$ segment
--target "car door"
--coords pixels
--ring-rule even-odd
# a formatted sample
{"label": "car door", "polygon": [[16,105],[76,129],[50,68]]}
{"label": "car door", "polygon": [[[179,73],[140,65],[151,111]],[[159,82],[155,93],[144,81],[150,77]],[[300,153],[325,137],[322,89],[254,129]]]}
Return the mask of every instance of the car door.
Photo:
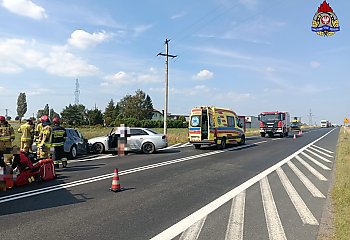
{"label": "car door", "polygon": [[77,145],[77,150],[78,154],[82,154],[86,153],[87,149],[86,142],[85,142],[83,137],[81,133],[77,130],[75,129],[72,131],[74,131],[73,135],[75,144]]}
{"label": "car door", "polygon": [[130,137],[127,138],[127,144],[129,145],[130,149],[135,150],[141,150],[141,148],[143,141],[148,134],[142,129],[132,129],[134,128],[130,129]]}

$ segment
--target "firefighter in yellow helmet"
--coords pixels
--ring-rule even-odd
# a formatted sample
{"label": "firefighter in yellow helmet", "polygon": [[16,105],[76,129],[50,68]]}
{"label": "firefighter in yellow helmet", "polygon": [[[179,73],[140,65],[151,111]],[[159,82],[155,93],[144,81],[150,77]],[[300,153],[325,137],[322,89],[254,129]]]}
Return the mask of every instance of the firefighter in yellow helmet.
{"label": "firefighter in yellow helmet", "polygon": [[50,154],[51,143],[52,137],[52,132],[51,123],[48,117],[49,116],[44,115],[41,119],[43,126],[43,128],[39,136],[39,141],[38,146],[39,152],[38,154],[39,158],[44,159],[49,158]]}
{"label": "firefighter in yellow helmet", "polygon": [[19,133],[22,133],[21,140],[20,150],[22,150],[26,152],[32,151],[33,138],[34,130],[33,123],[31,119],[28,119],[25,124],[22,124],[18,130]]}
{"label": "firefighter in yellow helmet", "polygon": [[56,167],[59,167],[59,163],[61,162],[64,169],[67,165],[67,159],[65,155],[64,148],[64,144],[67,136],[65,128],[60,125],[60,119],[56,116],[52,121],[54,125],[52,128],[52,147],[54,147],[54,163]]}
{"label": "firefighter in yellow helmet", "polygon": [[4,158],[4,154],[8,154],[11,153],[12,155],[12,142],[15,138],[15,134],[13,129],[11,125],[7,122],[4,116],[0,116],[0,165],[1,167],[5,167]]}

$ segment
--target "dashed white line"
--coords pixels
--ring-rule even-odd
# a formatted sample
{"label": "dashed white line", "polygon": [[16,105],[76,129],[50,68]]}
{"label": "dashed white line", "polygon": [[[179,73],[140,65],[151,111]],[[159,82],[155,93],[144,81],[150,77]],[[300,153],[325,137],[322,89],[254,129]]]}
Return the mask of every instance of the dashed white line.
{"label": "dashed white line", "polygon": [[301,158],[302,157],[296,156],[295,158],[307,169],[315,176],[320,180],[323,181],[327,181],[327,179],[320,173],[310,165]]}
{"label": "dashed white line", "polygon": [[291,161],[287,163],[288,165],[298,177],[309,191],[314,197],[321,198],[325,198],[325,197],[315,186],[298,168],[297,168]]}
{"label": "dashed white line", "polygon": [[244,215],[245,203],[245,197],[246,193],[245,190],[244,190],[233,199],[232,202],[230,214],[227,228],[225,238],[225,240],[242,240],[243,238]]}
{"label": "dashed white line", "polygon": [[299,195],[291,183],[282,169],[283,168],[278,168],[276,171],[282,183],[298,213],[301,219],[304,224],[314,225],[318,225],[318,221],[317,220],[313,215],[311,211],[308,208],[305,203]]}
{"label": "dashed white line", "polygon": [[309,160],[313,162],[320,167],[325,170],[332,170],[323,164],[319,162],[307,154],[303,152],[300,153],[309,159]]}
{"label": "dashed white line", "polygon": [[270,240],[285,240],[287,239],[281,222],[273,196],[267,177],[265,177],[260,180],[260,186],[262,199],[264,210],[267,227]]}

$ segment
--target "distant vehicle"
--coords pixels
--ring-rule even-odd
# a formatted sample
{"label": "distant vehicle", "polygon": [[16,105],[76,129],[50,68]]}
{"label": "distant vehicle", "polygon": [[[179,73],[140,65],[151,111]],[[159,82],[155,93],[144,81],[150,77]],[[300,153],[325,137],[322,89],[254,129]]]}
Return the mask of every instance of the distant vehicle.
{"label": "distant vehicle", "polygon": [[294,117],[291,123],[291,131],[299,131],[301,130],[302,122],[301,124],[301,119],[297,117]]}
{"label": "distant vehicle", "polygon": [[67,136],[64,146],[64,150],[67,155],[67,157],[71,159],[75,159],[78,155],[87,154],[89,151],[88,141],[83,136],[80,132],[79,130],[72,128],[66,128],[66,132]]}
{"label": "distant vehicle", "polygon": [[189,135],[189,142],[193,144],[196,149],[198,149],[204,145],[211,145],[215,144],[219,149],[224,149],[226,146],[226,144],[236,143],[240,145],[245,144],[245,133],[243,128],[244,126],[239,121],[238,117],[234,111],[230,109],[223,108],[202,106],[203,107],[196,107],[191,110],[191,114],[190,119],[188,137]]}
{"label": "distant vehicle", "polygon": [[287,112],[282,112],[276,111],[274,112],[263,112],[259,115],[260,127],[260,136],[265,137],[267,133],[270,137],[272,137],[276,134],[280,134],[280,137],[288,136],[288,135],[291,130],[290,118],[290,114]]}
{"label": "distant vehicle", "polygon": [[[153,153],[160,149],[165,148],[168,146],[166,135],[161,134],[147,128],[130,127],[130,136],[127,137],[127,143],[125,147],[125,152],[142,152],[148,154]],[[88,140],[89,147],[92,152],[97,153],[103,153],[109,151],[115,151],[117,146],[117,142],[120,135],[117,129],[113,128],[108,136],[96,137]]]}
{"label": "distant vehicle", "polygon": [[321,120],[321,128],[327,128],[332,126],[331,122],[327,120]]}

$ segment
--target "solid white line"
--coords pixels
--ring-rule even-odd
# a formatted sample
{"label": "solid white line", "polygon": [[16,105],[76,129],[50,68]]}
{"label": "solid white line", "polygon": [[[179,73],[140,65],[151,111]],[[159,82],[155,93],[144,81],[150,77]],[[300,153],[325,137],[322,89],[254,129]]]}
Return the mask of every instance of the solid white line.
{"label": "solid white line", "polygon": [[194,224],[189,228],[183,232],[179,239],[180,240],[194,240],[198,239],[199,235],[204,224],[206,219],[206,217],[202,218],[204,219],[201,219]]}
{"label": "solid white line", "polygon": [[82,162],[91,161],[102,159],[114,157],[116,156],[110,155],[104,155],[102,156],[101,156],[93,158],[80,159],[74,160],[68,160],[68,163]]}
{"label": "solid white line", "polygon": [[309,191],[314,197],[321,198],[325,198],[325,197],[317,188],[300,170],[299,170],[291,161],[287,163],[288,165],[298,177]]}
{"label": "solid white line", "polygon": [[316,145],[312,145],[312,146],[320,149],[331,154],[333,154],[335,153],[331,151],[324,148],[320,147]]}
{"label": "solid white line", "polygon": [[325,170],[332,170],[323,164],[319,162],[307,154],[303,152],[301,154],[308,158],[309,160],[313,162],[320,167]]}
{"label": "solid white line", "polygon": [[221,206],[232,199],[236,196],[241,192],[245,190],[275,170],[289,161],[307,148],[311,145],[319,141],[336,129],[332,129],[332,130],[305,146],[300,149],[294,153],[267,169],[248,180],[220,197],[183,219],[152,238],[150,240],[159,240],[172,239],[184,231],[190,226],[196,222],[209,214],[214,211]]}
{"label": "solid white line", "polygon": [[315,176],[320,180],[323,181],[327,181],[327,179],[320,173],[310,165],[301,158],[301,157],[298,156],[294,157],[302,164]]}
{"label": "solid white line", "polygon": [[310,150],[311,149],[321,154],[330,158],[335,158],[333,156],[323,152],[324,151],[321,151],[318,149],[312,146],[310,146]]}
{"label": "solid white line", "polygon": [[225,240],[242,240],[243,238],[244,215],[245,205],[245,195],[246,195],[245,191],[243,191],[237,195],[232,201],[231,209],[227,228],[225,238]]}
{"label": "solid white line", "polygon": [[282,168],[278,168],[276,171],[283,185],[298,213],[301,219],[304,224],[314,225],[318,225],[318,221],[317,220],[313,215],[311,211],[308,208],[305,203],[295,189],[284,172]]}
{"label": "solid white line", "polygon": [[269,237],[270,240],[278,240],[287,239],[285,235],[285,233],[278,212],[269,183],[267,177],[265,177],[260,180],[260,186],[263,205],[265,216],[268,231]]}
{"label": "solid white line", "polygon": [[314,152],[308,149],[306,149],[306,151],[312,154],[323,161],[328,163],[332,163],[332,161],[323,157],[324,156],[321,156]]}

